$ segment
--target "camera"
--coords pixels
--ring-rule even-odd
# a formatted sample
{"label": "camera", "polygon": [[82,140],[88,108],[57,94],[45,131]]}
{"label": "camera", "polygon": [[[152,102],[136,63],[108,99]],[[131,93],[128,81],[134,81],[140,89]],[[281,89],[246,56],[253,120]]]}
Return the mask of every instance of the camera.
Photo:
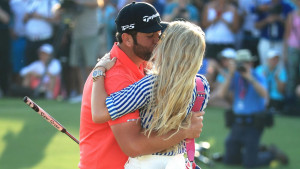
{"label": "camera", "polygon": [[244,66],[242,62],[238,62],[237,65],[237,71],[240,72],[246,72],[247,70],[245,66]]}

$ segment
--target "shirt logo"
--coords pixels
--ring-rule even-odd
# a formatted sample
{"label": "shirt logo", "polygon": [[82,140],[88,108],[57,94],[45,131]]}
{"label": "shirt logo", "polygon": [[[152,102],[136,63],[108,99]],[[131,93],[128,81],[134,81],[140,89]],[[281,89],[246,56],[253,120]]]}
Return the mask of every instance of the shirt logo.
{"label": "shirt logo", "polygon": [[131,25],[127,25],[121,26],[123,32],[124,31],[128,29],[134,29],[135,28],[135,24],[129,24]]}
{"label": "shirt logo", "polygon": [[159,17],[159,13],[155,13],[157,14],[153,14],[152,16],[144,16],[143,19],[144,22],[148,22],[153,19],[157,17]]}

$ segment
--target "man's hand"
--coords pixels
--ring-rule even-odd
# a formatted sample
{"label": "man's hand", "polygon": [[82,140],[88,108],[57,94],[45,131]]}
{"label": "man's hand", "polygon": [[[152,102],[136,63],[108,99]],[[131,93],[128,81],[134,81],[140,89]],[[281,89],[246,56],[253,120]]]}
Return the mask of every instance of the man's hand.
{"label": "man's hand", "polygon": [[201,131],[202,133],[203,121],[203,115],[206,113],[203,111],[199,112],[192,112],[191,123],[190,127],[189,128],[185,130],[186,136],[186,138],[196,138],[200,137]]}

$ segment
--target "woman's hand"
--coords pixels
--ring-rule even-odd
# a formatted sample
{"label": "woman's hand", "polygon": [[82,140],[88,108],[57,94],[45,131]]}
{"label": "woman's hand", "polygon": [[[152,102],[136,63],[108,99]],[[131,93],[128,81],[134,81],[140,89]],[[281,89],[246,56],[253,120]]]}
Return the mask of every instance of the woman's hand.
{"label": "woman's hand", "polygon": [[110,58],[110,53],[106,53],[102,58],[97,60],[98,62],[95,67],[95,68],[98,67],[104,67],[105,69],[105,71],[107,71],[113,67],[117,59],[116,57],[115,57],[111,59]]}

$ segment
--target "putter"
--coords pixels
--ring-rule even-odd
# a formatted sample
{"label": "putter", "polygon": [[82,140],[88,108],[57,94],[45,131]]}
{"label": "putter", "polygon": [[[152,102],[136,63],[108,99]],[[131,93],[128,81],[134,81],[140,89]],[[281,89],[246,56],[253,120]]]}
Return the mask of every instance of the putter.
{"label": "putter", "polygon": [[72,135],[55,119],[51,116],[44,110],[29,98],[30,97],[25,96],[23,100],[25,103],[39,114],[54,127],[58,130],[70,137],[70,138],[78,144],[79,144],[79,141]]}

